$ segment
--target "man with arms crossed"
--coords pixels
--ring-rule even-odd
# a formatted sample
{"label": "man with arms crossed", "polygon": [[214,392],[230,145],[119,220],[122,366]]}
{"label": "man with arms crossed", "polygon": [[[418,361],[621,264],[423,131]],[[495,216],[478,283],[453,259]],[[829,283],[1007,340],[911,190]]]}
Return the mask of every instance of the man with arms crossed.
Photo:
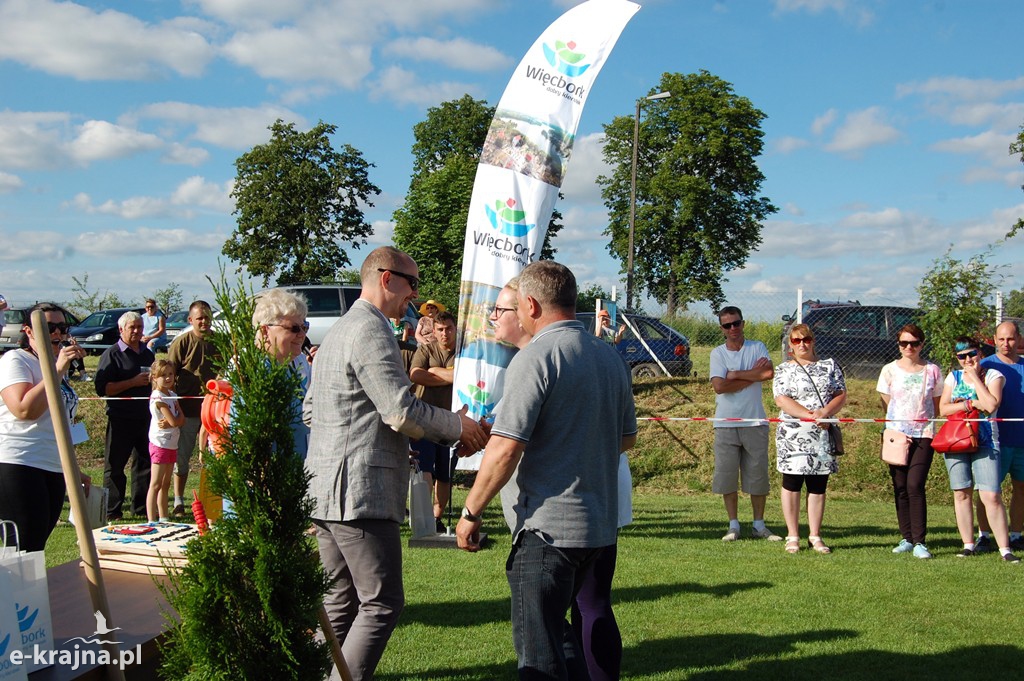
{"label": "man with arms crossed", "polygon": [[[210,339],[212,327],[212,311],[209,304],[201,300],[196,300],[189,306],[188,319],[192,329],[175,337],[168,351],[168,360],[173,364],[176,374],[175,393],[184,398],[179,403],[185,418],[185,424],[181,427],[174,483],[174,505],[172,513],[176,518],[184,516],[185,490],[189,472],[190,461],[201,425],[200,420],[202,401],[197,398],[204,394],[206,383],[216,377],[214,362],[218,355],[216,348]],[[206,443],[200,443],[202,451]]]}
{"label": "man with arms crossed", "polygon": [[[741,536],[738,518],[738,476],[742,476],[742,490],[751,497],[753,515],[752,537],[778,541],[782,539],[764,526],[764,513],[769,486],[768,467],[768,443],[769,429],[767,423],[750,421],[730,422],[715,421],[715,465],[712,492],[722,495],[729,520],[729,528],[722,541],[735,541]],[[710,358],[710,379],[716,395],[716,418],[765,419],[761,382],[773,379],[774,371],[766,346],[761,341],[745,341],[744,322],[739,308],[727,305],[717,313],[727,342],[713,349]]]}
{"label": "man with arms crossed", "polygon": [[315,501],[314,522],[321,559],[328,574],[335,581],[323,602],[354,679],[371,679],[404,604],[400,533],[409,478],[409,438],[425,438],[448,445],[460,441],[473,452],[487,443],[483,428],[464,414],[430,406],[413,397],[388,317],[400,318],[417,292],[419,272],[416,263],[406,254],[391,247],[379,247],[369,254],[361,268],[362,295],[329,331],[313,364],[312,379],[304,411],[311,414],[311,435],[305,466],[311,477],[309,496]]}
{"label": "man with arms crossed", "polygon": [[634,446],[637,429],[630,377],[616,350],[586,330],[575,318],[577,284],[569,269],[552,261],[538,261],[525,268],[519,278],[516,316],[533,339],[512,360],[505,375],[505,391],[475,483],[467,498],[456,532],[460,548],[475,552],[479,547],[480,515],[498,491],[514,543],[505,567],[511,591],[513,639],[521,679],[587,678],[586,664],[566,615],[587,570],[603,549],[615,544],[617,528],[617,474],[619,453]]}
{"label": "man with arms crossed", "polygon": [[[994,339],[996,354],[982,360],[981,366],[986,369],[993,369],[1001,373],[1005,379],[998,415],[1004,418],[1024,418],[1024,361],[1018,353],[1020,334],[1017,325],[1011,321],[1005,321],[997,327]],[[1000,474],[1001,481],[1009,474],[1011,478],[1012,494],[1009,512],[1010,548],[1016,550],[1024,549],[1024,540],[1020,537],[1024,526],[1024,422],[1007,421],[998,423]],[[995,548],[989,536],[991,529],[979,497],[977,518],[981,535],[976,544],[976,551],[985,552]]]}

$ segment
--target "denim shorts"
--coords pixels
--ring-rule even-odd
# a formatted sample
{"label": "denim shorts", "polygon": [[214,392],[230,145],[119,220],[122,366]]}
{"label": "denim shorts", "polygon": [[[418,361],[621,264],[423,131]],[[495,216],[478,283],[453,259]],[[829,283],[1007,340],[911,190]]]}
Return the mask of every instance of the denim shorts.
{"label": "denim shorts", "polygon": [[974,488],[980,491],[999,492],[1001,487],[999,452],[991,448],[981,447],[977,452],[970,454],[945,454],[944,458],[950,481],[950,488],[953,490]]}

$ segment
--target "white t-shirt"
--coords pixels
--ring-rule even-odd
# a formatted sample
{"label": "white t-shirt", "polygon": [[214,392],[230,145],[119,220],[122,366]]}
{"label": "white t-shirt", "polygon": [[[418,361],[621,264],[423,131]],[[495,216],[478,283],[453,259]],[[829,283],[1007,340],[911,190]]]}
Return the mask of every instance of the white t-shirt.
{"label": "white t-shirt", "polygon": [[[0,462],[29,466],[49,472],[62,472],[52,416],[47,408],[36,420],[19,419],[11,413],[4,402],[0,399]],[[25,349],[18,349],[4,354],[0,359],[0,391],[10,386],[22,383],[39,384],[43,379],[40,363],[35,355]],[[70,420],[74,421],[79,398],[65,379],[61,384],[62,397]]]}
{"label": "white t-shirt", "polygon": [[[750,370],[758,359],[763,358],[770,359],[766,346],[762,342],[754,340],[746,340],[739,351],[730,351],[723,343],[712,350],[710,358],[710,378],[726,378],[728,371]],[[766,415],[763,404],[762,393],[762,382],[756,382],[738,391],[716,395],[716,418],[766,419]],[[726,422],[716,421],[713,427],[746,427],[763,425],[756,422]]]}
{"label": "white t-shirt", "polygon": [[165,394],[158,390],[153,390],[150,397],[149,406],[151,415],[149,431],[149,442],[161,448],[177,450],[180,434],[180,427],[162,428],[158,427],[158,420],[162,418],[162,414],[158,408],[158,404],[165,404],[176,418],[180,414],[179,403],[177,399],[165,399],[178,397],[173,391]]}

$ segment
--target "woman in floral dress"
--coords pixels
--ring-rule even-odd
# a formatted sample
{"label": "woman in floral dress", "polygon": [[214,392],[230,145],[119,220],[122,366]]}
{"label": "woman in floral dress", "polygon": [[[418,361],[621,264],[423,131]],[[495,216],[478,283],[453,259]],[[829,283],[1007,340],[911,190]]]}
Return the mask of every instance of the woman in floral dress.
{"label": "woman in floral dress", "polygon": [[777,470],[782,474],[781,504],[787,527],[785,548],[788,553],[796,553],[800,547],[799,527],[801,492],[805,484],[807,488],[807,510],[810,548],[821,554],[831,553],[831,549],[822,541],[820,534],[825,504],[825,496],[829,475],[838,471],[833,444],[827,430],[829,424],[811,422],[806,419],[826,419],[834,417],[844,405],[846,398],[845,378],[833,359],[818,360],[814,347],[814,333],[806,324],[796,324],[791,327],[788,340],[794,359],[784,363],[775,369],[773,392],[782,419],[776,431]]}

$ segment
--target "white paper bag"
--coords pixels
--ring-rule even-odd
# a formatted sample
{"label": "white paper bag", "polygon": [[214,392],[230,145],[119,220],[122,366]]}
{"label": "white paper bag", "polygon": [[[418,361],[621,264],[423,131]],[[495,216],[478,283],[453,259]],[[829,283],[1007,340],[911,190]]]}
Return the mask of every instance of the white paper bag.
{"label": "white paper bag", "polygon": [[27,668],[23,662],[16,664],[11,661],[10,655],[12,651],[19,650],[20,635],[8,573],[0,568],[0,681],[27,681]]}
{"label": "white paper bag", "polygon": [[[100,486],[92,485],[85,499],[87,515],[90,523],[88,529],[97,529],[105,526],[106,522],[109,490]],[[73,511],[69,511],[68,521],[73,525],[77,525],[73,513]]]}
{"label": "white paper bag", "polygon": [[39,551],[30,553],[24,552],[0,558],[0,570],[6,570],[9,577],[12,598],[21,638],[19,646],[25,658],[24,666],[27,674],[49,665],[34,664],[35,649],[49,651],[53,649],[52,640],[53,635],[44,552]]}
{"label": "white paper bag", "polygon": [[432,505],[432,491],[431,486],[426,479],[426,475],[416,466],[410,470],[410,485],[409,502],[410,510],[409,521],[412,532],[412,537],[417,539],[423,537],[436,535],[436,528]]}

